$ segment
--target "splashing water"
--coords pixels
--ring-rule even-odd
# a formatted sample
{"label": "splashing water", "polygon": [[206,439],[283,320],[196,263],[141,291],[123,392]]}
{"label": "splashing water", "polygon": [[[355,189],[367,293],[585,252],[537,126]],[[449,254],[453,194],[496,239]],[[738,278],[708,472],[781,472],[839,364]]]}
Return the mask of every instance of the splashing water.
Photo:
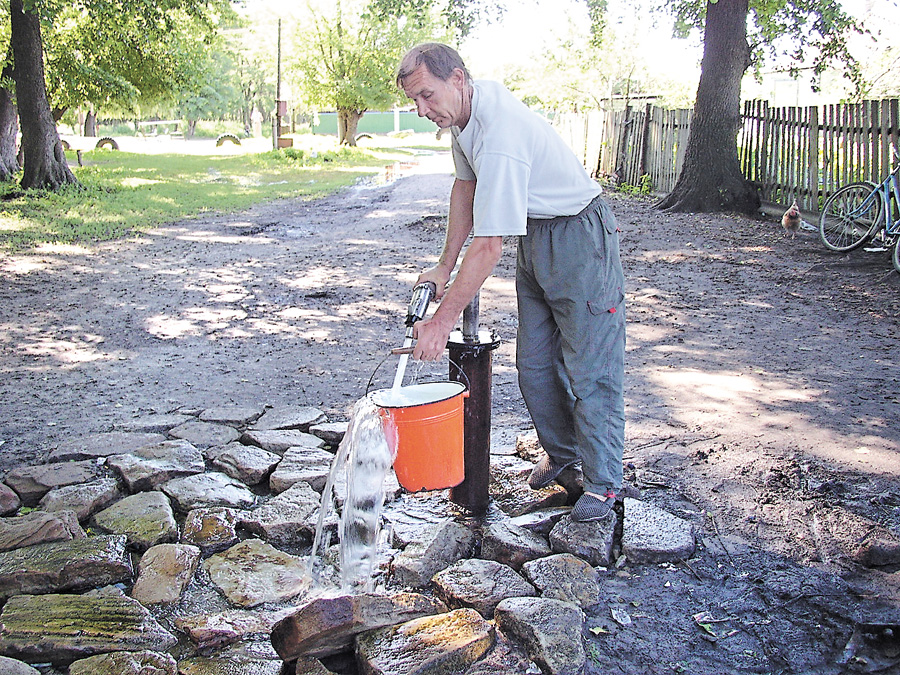
{"label": "splashing water", "polygon": [[340,521],[340,561],[342,586],[346,589],[361,588],[371,592],[381,525],[381,514],[384,502],[384,480],[393,463],[396,451],[395,443],[389,442],[388,436],[396,437],[396,432],[389,427],[386,434],[384,419],[378,408],[368,396],[354,404],[348,429],[339,447],[324,490],[317,528],[310,559],[310,572],[315,579],[314,562],[321,542],[325,519],[332,500],[332,490],[336,477],[342,472],[346,473],[347,490]]}
{"label": "splashing water", "polygon": [[[401,388],[408,362],[409,354],[401,354],[392,387],[395,392]],[[411,347],[413,339],[411,338],[406,338],[403,344],[403,348]]]}

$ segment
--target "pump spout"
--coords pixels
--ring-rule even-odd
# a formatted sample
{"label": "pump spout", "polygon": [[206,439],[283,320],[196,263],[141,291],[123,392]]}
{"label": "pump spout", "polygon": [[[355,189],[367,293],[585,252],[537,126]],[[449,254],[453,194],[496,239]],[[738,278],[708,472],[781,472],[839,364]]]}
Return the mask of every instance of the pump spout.
{"label": "pump spout", "polygon": [[413,330],[414,324],[424,318],[427,311],[428,307],[436,292],[436,287],[434,283],[430,282],[424,282],[414,287],[412,296],[407,309],[407,313],[405,324],[407,328],[406,333],[407,338],[413,338]]}

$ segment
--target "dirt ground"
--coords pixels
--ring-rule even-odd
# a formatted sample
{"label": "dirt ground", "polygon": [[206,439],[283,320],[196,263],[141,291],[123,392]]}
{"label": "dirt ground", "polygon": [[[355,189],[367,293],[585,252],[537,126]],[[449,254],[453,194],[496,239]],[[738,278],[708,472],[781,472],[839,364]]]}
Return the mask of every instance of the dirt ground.
{"label": "dirt ground", "polygon": [[[726,215],[661,214],[652,208],[652,200],[608,194],[622,230],[622,256],[628,282],[627,475],[645,498],[696,524],[700,548],[696,558],[677,565],[623,566],[604,573],[604,601],[589,613],[589,673],[800,673],[897,672],[898,640],[900,621],[900,564],[859,565],[858,549],[869,541],[900,536],[900,487],[896,476],[900,449],[900,363],[897,356],[900,280],[885,253],[830,254],[809,230],[785,239],[777,222]],[[451,180],[448,156],[421,154],[418,164],[392,167],[385,177],[319,201],[282,200],[236,214],[206,216],[166,226],[142,237],[80,249],[47,247],[31,255],[0,257],[0,470],[42,461],[57,442],[84,434],[128,428],[136,417],[229,404],[301,404],[319,407],[338,421],[370,386],[389,386],[396,360],[388,351],[402,341],[404,309],[416,274],[439,254]],[[494,354],[493,429],[526,429],[530,425],[515,382],[514,241],[507,242],[503,260],[481,294],[481,326],[493,330],[503,343]],[[422,381],[445,376],[447,362],[410,371]]]}

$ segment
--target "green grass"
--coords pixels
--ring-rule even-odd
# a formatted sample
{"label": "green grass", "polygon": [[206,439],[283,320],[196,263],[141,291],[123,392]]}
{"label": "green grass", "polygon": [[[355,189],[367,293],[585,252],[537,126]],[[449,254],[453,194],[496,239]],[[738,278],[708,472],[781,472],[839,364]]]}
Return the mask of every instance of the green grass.
{"label": "green grass", "polygon": [[82,245],[112,240],[145,231],[161,224],[175,222],[205,213],[239,211],[257,203],[280,198],[316,198],[356,182],[360,177],[380,173],[387,164],[409,158],[408,151],[380,140],[377,148],[338,148],[333,138],[297,136],[294,148],[251,154],[204,155],[182,154],[142,154],[100,150],[83,152],[83,166],[78,168],[74,152],[67,153],[69,164],[81,185],[67,187],[57,192],[20,190],[15,183],[0,184],[0,252],[27,252],[48,244]]}

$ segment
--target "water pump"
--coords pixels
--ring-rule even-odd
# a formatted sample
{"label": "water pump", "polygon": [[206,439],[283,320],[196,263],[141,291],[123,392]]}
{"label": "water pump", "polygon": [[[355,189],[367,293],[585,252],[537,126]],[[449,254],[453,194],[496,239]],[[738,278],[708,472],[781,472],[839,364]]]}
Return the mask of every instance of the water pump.
{"label": "water pump", "polygon": [[414,324],[424,318],[427,311],[428,307],[436,292],[436,285],[432,282],[424,282],[414,287],[412,296],[408,306],[405,324],[407,328],[405,336],[409,339],[413,338]]}

